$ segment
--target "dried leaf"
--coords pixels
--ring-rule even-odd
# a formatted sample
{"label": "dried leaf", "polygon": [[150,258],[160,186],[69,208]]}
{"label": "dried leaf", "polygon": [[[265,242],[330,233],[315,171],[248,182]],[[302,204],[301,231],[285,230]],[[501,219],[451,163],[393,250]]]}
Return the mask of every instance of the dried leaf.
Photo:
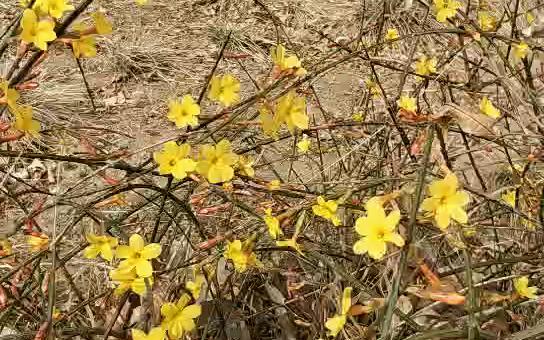
{"label": "dried leaf", "polygon": [[464,296],[457,293],[451,292],[442,292],[430,290],[426,290],[420,293],[420,295],[423,298],[429,299],[431,300],[443,302],[450,305],[459,305],[464,304],[465,300]]}
{"label": "dried leaf", "polygon": [[128,205],[128,203],[125,199],[123,195],[119,194],[114,196],[109,199],[102,201],[96,204],[95,203],[95,208],[109,207],[114,206],[124,206]]}
{"label": "dried leaf", "polygon": [[423,274],[429,283],[432,287],[439,287],[441,286],[441,282],[437,275],[429,268],[427,264],[423,263],[421,264],[420,265],[420,269]]}
{"label": "dried leaf", "polygon": [[348,313],[349,315],[354,316],[365,314],[369,314],[370,313],[374,310],[373,307],[367,305],[355,304],[357,305],[352,305]]}

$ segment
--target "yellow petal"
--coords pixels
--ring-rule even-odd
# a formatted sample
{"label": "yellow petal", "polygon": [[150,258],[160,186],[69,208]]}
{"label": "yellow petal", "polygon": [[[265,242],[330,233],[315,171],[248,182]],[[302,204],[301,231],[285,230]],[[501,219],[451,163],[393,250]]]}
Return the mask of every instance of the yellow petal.
{"label": "yellow petal", "polygon": [[230,180],[234,177],[234,171],[231,167],[224,165],[216,165],[210,167],[207,178],[209,182],[214,184],[224,182],[226,182]]}
{"label": "yellow petal", "polygon": [[[133,280],[131,284],[131,287],[132,291],[141,296],[145,295],[146,291],[147,291],[147,287],[145,282],[145,278],[141,277],[143,278],[138,278]],[[150,279],[149,277],[148,280]]]}
{"label": "yellow petal", "polygon": [[384,236],[384,240],[388,242],[392,242],[394,244],[399,247],[403,247],[405,243],[404,239],[403,238],[400,234],[396,233],[389,233]]}
{"label": "yellow petal", "polygon": [[163,340],[165,336],[165,330],[161,327],[155,327],[151,329],[148,335],[148,339],[146,340]]}
{"label": "yellow petal", "polygon": [[130,237],[129,241],[129,245],[132,250],[136,252],[141,252],[139,251],[143,250],[145,243],[142,237],[138,234],[134,234]]}
{"label": "yellow petal", "polygon": [[144,331],[142,331],[138,329],[131,329],[132,339],[135,340],[147,340],[147,336]]}
{"label": "yellow petal", "polygon": [[440,229],[444,230],[449,226],[450,222],[450,215],[446,205],[440,205],[437,209],[435,213],[435,219],[437,224]]}
{"label": "yellow petal", "polygon": [[104,35],[112,33],[113,29],[113,28],[111,23],[103,13],[99,12],[95,12],[91,14],[91,18],[92,17],[98,34]]}
{"label": "yellow petal", "polygon": [[184,293],[185,294],[182,294],[176,303],[176,306],[180,311],[184,309],[187,305],[190,302],[191,298],[188,294]]}
{"label": "yellow petal", "polygon": [[134,253],[132,249],[128,246],[124,245],[120,245],[116,250],[116,255],[118,258],[125,259],[132,257]]}
{"label": "yellow petal", "polygon": [[346,315],[351,307],[352,304],[351,301],[352,287],[346,287],[345,289],[344,287],[341,305],[341,314]]}
{"label": "yellow petal", "polygon": [[358,217],[355,223],[355,229],[358,234],[362,236],[367,236],[371,234],[371,228],[369,228],[369,219],[366,217]]}
{"label": "yellow petal", "polygon": [[309,149],[312,142],[307,138],[306,137],[297,143],[297,147],[299,151],[299,152],[304,153],[308,152]]}
{"label": "yellow petal", "polygon": [[367,241],[366,245],[368,254],[371,258],[378,260],[382,258],[385,254],[387,250],[386,242],[384,240],[371,237],[366,237]]}
{"label": "yellow petal", "polygon": [[357,241],[353,246],[353,250],[355,254],[363,254],[367,252],[368,250],[368,244],[367,237],[364,237]]}
{"label": "yellow petal", "polygon": [[434,212],[438,207],[440,204],[440,199],[437,199],[433,197],[429,197],[429,198],[424,199],[421,205],[421,209],[424,211],[430,212]]}
{"label": "yellow petal", "polygon": [[516,196],[516,192],[517,191],[513,190],[502,195],[501,198],[504,201],[510,206],[513,208],[515,207]]}
{"label": "yellow petal", "polygon": [[382,197],[377,196],[370,198],[365,204],[365,209],[369,215],[372,214],[372,215],[377,214],[382,214],[382,212],[385,217],[385,215],[383,212],[383,201]]}
{"label": "yellow petal", "polygon": [[343,328],[346,322],[346,315],[337,315],[333,317],[326,320],[325,327],[329,330],[329,334],[332,336],[337,336]]}
{"label": "yellow petal", "polygon": [[152,264],[147,260],[141,259],[137,261],[135,265],[136,271],[138,275],[139,276],[143,278],[150,277],[152,276],[153,271]]}
{"label": "yellow petal", "polygon": [[453,219],[459,223],[464,224],[468,222],[468,218],[467,214],[463,208],[459,207],[455,207],[450,210],[451,218]]}
{"label": "yellow petal", "polygon": [[169,319],[173,318],[178,312],[179,310],[174,303],[166,303],[161,306],[161,314],[164,318]]}
{"label": "yellow petal", "polygon": [[450,204],[457,205],[462,207],[470,203],[470,197],[468,193],[464,191],[458,191],[448,200],[448,204]]}
{"label": "yellow petal", "polygon": [[399,222],[401,217],[400,210],[394,210],[385,218],[386,228],[393,231]]}
{"label": "yellow petal", "polygon": [[156,258],[160,255],[161,251],[161,245],[157,243],[152,243],[147,245],[146,245],[141,252],[140,255],[142,258],[148,260]]}
{"label": "yellow petal", "polygon": [[193,319],[199,317],[201,313],[202,310],[200,305],[194,304],[192,305],[190,305],[183,309],[181,316],[185,318],[189,318]]}
{"label": "yellow petal", "polygon": [[104,260],[111,261],[113,260],[113,252],[111,247],[109,243],[105,243],[104,245],[103,243],[100,249],[101,256]]}
{"label": "yellow petal", "polygon": [[84,249],[84,257],[89,259],[93,259],[97,257],[100,251],[100,250],[99,246],[94,245],[90,245]]}

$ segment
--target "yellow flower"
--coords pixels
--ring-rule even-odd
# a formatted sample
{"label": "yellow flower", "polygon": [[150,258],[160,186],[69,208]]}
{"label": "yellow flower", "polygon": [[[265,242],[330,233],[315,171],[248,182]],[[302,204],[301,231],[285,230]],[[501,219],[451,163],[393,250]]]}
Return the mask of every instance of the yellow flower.
{"label": "yellow flower", "polygon": [[514,45],[514,54],[516,58],[521,59],[526,58],[527,55],[529,50],[529,46],[524,42],[520,42],[519,44]]}
{"label": "yellow flower", "polygon": [[311,145],[311,140],[305,135],[302,140],[297,143],[297,147],[300,153],[304,153],[308,152]]}
{"label": "yellow flower", "polygon": [[92,20],[93,18],[95,28],[97,33],[101,35],[104,35],[111,34],[113,30],[113,27],[111,23],[105,15],[101,12],[98,11],[91,14]]}
{"label": "yellow flower", "polygon": [[96,41],[93,36],[87,35],[88,36],[83,36],[77,39],[72,40],[72,44],[73,52],[76,58],[90,58],[95,57],[97,53],[96,46]]}
{"label": "yellow flower", "polygon": [[247,156],[241,156],[238,158],[238,162],[237,167],[240,174],[250,177],[254,177],[255,173],[254,169],[253,168],[254,161],[251,157]]}
{"label": "yellow flower", "polygon": [[399,35],[397,29],[393,28],[389,28],[391,29],[388,29],[385,36],[385,40],[388,41],[395,40],[399,38]]}
{"label": "yellow flower", "polygon": [[301,75],[305,73],[305,70],[301,66],[301,62],[296,55],[288,56],[286,58],[285,48],[281,43],[276,46],[271,48],[271,58],[274,63],[281,71],[293,69],[297,69],[297,75]]}
{"label": "yellow flower", "polygon": [[427,58],[427,56],[421,56],[415,65],[415,70],[416,74],[421,75],[428,75],[432,74],[437,72],[436,71],[437,59],[433,57],[434,58]]}
{"label": "yellow flower", "polygon": [[105,235],[101,236],[91,233],[90,233],[85,236],[89,244],[84,250],[84,254],[85,258],[92,259],[96,258],[100,254],[103,259],[108,261],[112,261],[114,256],[113,250],[118,246],[118,240],[114,237],[109,236]]}
{"label": "yellow flower", "polygon": [[253,241],[249,239],[241,243],[241,240],[228,241],[224,255],[227,260],[231,260],[233,263],[236,271],[241,272],[247,271],[248,267],[257,266],[261,265],[252,249],[253,247]]}
{"label": "yellow flower", "polygon": [[494,16],[492,16],[489,12],[485,11],[480,11],[477,16],[479,25],[483,32],[484,31],[490,31],[494,30],[496,24],[496,20]]}
{"label": "yellow flower", "polygon": [[170,338],[177,339],[182,337],[184,333],[192,331],[196,326],[194,319],[201,315],[201,306],[197,304],[188,305],[190,298],[187,294],[183,294],[176,303],[166,303],[161,306],[161,312],[163,319],[161,326],[164,329],[168,331],[168,335]]}
{"label": "yellow flower", "polygon": [[464,207],[470,202],[470,196],[464,191],[458,191],[458,180],[454,173],[448,173],[444,179],[432,182],[429,188],[430,197],[426,198],[422,203],[422,209],[428,213],[427,216],[433,216],[439,228],[446,229],[450,223],[450,218],[462,224],[467,223],[468,218]]}
{"label": "yellow flower", "polygon": [[[138,295],[143,296],[146,294],[147,289],[144,277],[139,277],[134,269],[128,270],[117,268],[119,269],[114,269],[109,272],[109,276],[114,283],[118,285],[114,292],[115,295],[121,295],[128,290],[131,290]],[[153,283],[153,277],[147,277],[150,287]]]}
{"label": "yellow flower", "polygon": [[519,163],[514,163],[513,167],[508,167],[508,170],[514,173],[515,172],[519,173],[523,172],[524,166],[523,164]]}
{"label": "yellow flower", "polygon": [[227,107],[239,101],[240,82],[233,76],[228,74],[222,76],[218,76],[214,75],[210,83],[210,87],[208,95],[209,99],[216,101]]}
{"label": "yellow flower", "polygon": [[516,195],[516,191],[514,190],[513,190],[503,194],[501,197],[503,201],[513,208],[515,208]]}
{"label": "yellow flower", "polygon": [[360,217],[356,220],[355,231],[363,237],[353,245],[353,249],[356,254],[361,254],[368,253],[369,256],[377,260],[382,259],[387,250],[387,242],[393,243],[399,247],[404,246],[404,240],[401,235],[395,231],[396,227],[400,220],[400,210],[395,210],[387,215],[383,207],[383,202],[381,197],[373,197],[366,202],[365,207],[367,213],[365,217]]}
{"label": "yellow flower", "polygon": [[436,14],[436,20],[439,22],[446,22],[446,20],[450,18],[455,17],[457,9],[461,8],[462,4],[458,1],[454,0],[433,0],[435,8]]}
{"label": "yellow flower", "polygon": [[293,237],[287,240],[280,240],[276,241],[276,245],[279,247],[287,247],[291,248],[295,250],[300,254],[303,255],[301,247],[299,243],[297,243],[297,238],[298,237],[294,236]]}
{"label": "yellow flower", "polygon": [[58,320],[62,315],[62,312],[56,307],[54,307],[52,316],[54,320]]}
{"label": "yellow flower", "polygon": [[340,218],[336,215],[338,204],[335,200],[326,200],[321,196],[317,196],[317,205],[313,205],[312,208],[313,213],[316,215],[331,221],[335,227],[340,224]]}
{"label": "yellow flower", "polygon": [[481,99],[480,106],[480,112],[492,118],[496,118],[500,117],[500,112],[486,96],[485,96]]}
{"label": "yellow flower", "polygon": [[136,4],[140,6],[146,5],[148,2],[148,0],[135,0]]}
{"label": "yellow flower", "polygon": [[72,10],[74,10],[74,6],[68,3],[70,2],[66,0],[45,0],[43,1],[44,3],[42,9],[54,18],[59,19],[63,16],[64,12]]}
{"label": "yellow flower", "polygon": [[272,211],[269,207],[265,211],[264,221],[267,226],[270,235],[273,239],[277,239],[279,235],[283,235],[283,233],[280,227],[280,225],[279,221],[276,217],[272,216]]}
{"label": "yellow flower", "polygon": [[376,98],[380,97],[381,93],[381,91],[377,83],[370,79],[371,78],[365,80],[365,85],[371,95],[375,98]]}
{"label": "yellow flower", "polygon": [[278,138],[278,132],[282,124],[285,123],[291,133],[294,133],[295,128],[304,129],[308,129],[309,119],[306,113],[306,105],[305,98],[296,96],[295,91],[291,91],[279,99],[275,106],[274,114],[270,110],[266,105],[262,105],[259,109],[261,125],[265,134],[276,139]]}
{"label": "yellow flower", "polygon": [[535,16],[529,11],[527,12],[526,13],[526,19],[528,24],[530,25],[534,22],[535,18]]}
{"label": "yellow flower", "polygon": [[69,1],[65,0],[36,0],[34,4],[33,8],[38,14],[43,15],[49,15],[56,19],[60,19],[66,11],[73,10],[74,6],[69,4]]}
{"label": "yellow flower", "polygon": [[347,320],[347,315],[351,307],[351,299],[352,287],[346,287],[343,292],[341,304],[341,313],[335,315],[331,318],[328,318],[324,326],[329,330],[329,335],[334,337],[337,336],[344,327]]}
{"label": "yellow flower", "polygon": [[22,132],[27,133],[35,137],[38,136],[41,126],[39,122],[33,119],[33,111],[32,107],[25,105],[17,105],[15,109],[12,111],[15,115],[15,119],[14,128]]}
{"label": "yellow flower", "polygon": [[402,95],[398,101],[397,102],[398,106],[403,109],[410,112],[415,112],[417,109],[416,98]]}
{"label": "yellow flower", "polygon": [[302,129],[308,129],[309,119],[306,113],[306,103],[305,98],[296,96],[295,91],[291,91],[280,98],[276,106],[276,114],[279,120],[285,122],[290,132],[294,134],[295,127]]}
{"label": "yellow flower", "polygon": [[328,318],[325,324],[325,326],[328,330],[328,332],[329,336],[333,336],[334,337],[338,335],[344,327],[347,320],[347,315],[336,315],[331,318]]}
{"label": "yellow flower", "polygon": [[198,125],[198,116],[200,113],[200,106],[194,100],[191,95],[187,94],[188,95],[184,95],[181,101],[175,100],[170,101],[169,107],[169,111],[167,116],[169,120],[175,123],[178,128],[182,128],[189,125],[193,127]]}
{"label": "yellow flower", "polygon": [[[48,5],[49,0],[36,0],[32,8],[36,13],[36,14],[45,16],[48,15],[48,9],[49,3]],[[30,3],[30,0],[22,0],[22,6],[27,8]]]}
{"label": "yellow flower", "polygon": [[171,174],[176,179],[181,180],[185,178],[188,174],[196,169],[196,162],[189,157],[190,151],[190,145],[185,143],[180,145],[173,141],[169,141],[163,145],[163,149],[153,155],[155,160],[159,166],[159,174]]}
{"label": "yellow flower", "polygon": [[161,252],[161,244],[153,243],[146,245],[142,237],[137,234],[133,234],[129,240],[129,245],[120,245],[117,249],[116,254],[117,258],[126,259],[120,263],[119,268],[120,270],[129,271],[135,267],[137,275],[144,278],[152,276],[153,269],[150,260],[158,257]]}
{"label": "yellow flower", "polygon": [[279,116],[274,114],[270,112],[266,105],[262,105],[259,109],[259,117],[263,131],[266,135],[271,137],[278,140],[278,132],[281,126],[282,122]]}
{"label": "yellow flower", "polygon": [[9,82],[7,81],[3,81],[1,82],[0,83],[0,90],[2,94],[2,97],[0,97],[0,103],[4,103],[8,105],[10,108],[15,109],[18,107],[17,102],[19,100],[20,96],[19,92],[15,89],[11,88],[9,88]]}
{"label": "yellow flower", "polygon": [[0,239],[0,256],[8,256],[13,254],[12,243],[7,239]]}
{"label": "yellow flower", "polygon": [[34,11],[30,9],[26,9],[23,13],[23,17],[21,21],[21,25],[22,29],[21,38],[23,41],[29,44],[33,43],[36,47],[42,50],[47,50],[47,43],[56,39],[56,34],[54,30],[55,25],[53,21],[48,20],[44,20],[38,21],[38,17]]}
{"label": "yellow flower", "polygon": [[205,277],[201,274],[199,268],[195,267],[193,272],[194,280],[190,280],[186,281],[185,288],[190,291],[191,294],[196,301],[199,298],[201,290],[202,285],[205,281]]}
{"label": "yellow flower", "polygon": [[90,30],[85,24],[84,22],[80,21],[73,23],[71,27],[81,35],[82,35],[87,32],[86,31]]}
{"label": "yellow flower", "polygon": [[276,190],[280,189],[281,185],[281,182],[278,180],[273,180],[268,183],[268,189],[271,190]]}
{"label": "yellow flower", "polygon": [[206,177],[209,182],[214,184],[228,181],[232,179],[234,175],[233,165],[237,162],[238,156],[231,151],[231,143],[227,140],[222,140],[215,145],[217,146],[207,145],[202,146],[199,159],[196,168],[199,173],[205,177]]}
{"label": "yellow flower", "polygon": [[27,237],[27,244],[31,247],[31,251],[35,252],[39,252],[48,248],[48,244],[49,240],[48,236],[44,234],[39,234],[35,233],[37,234],[32,234]]}
{"label": "yellow flower", "polygon": [[144,331],[137,329],[131,329],[132,337],[133,340],[164,340],[165,334],[165,330],[161,327],[153,327],[147,335]]}
{"label": "yellow flower", "polygon": [[356,122],[362,122],[364,120],[364,116],[363,113],[359,112],[352,114],[352,119]]}
{"label": "yellow flower", "polygon": [[537,291],[537,287],[534,286],[530,287],[528,285],[528,278],[527,276],[523,276],[518,278],[514,279],[514,286],[517,293],[519,295],[526,298],[530,299],[534,299],[538,296],[536,296]]}

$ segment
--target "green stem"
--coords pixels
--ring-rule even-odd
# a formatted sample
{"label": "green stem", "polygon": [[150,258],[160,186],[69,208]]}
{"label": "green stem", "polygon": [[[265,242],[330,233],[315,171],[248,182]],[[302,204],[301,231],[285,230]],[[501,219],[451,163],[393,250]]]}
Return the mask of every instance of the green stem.
{"label": "green stem", "polygon": [[407,230],[406,243],[401,253],[398,269],[390,292],[382,325],[380,340],[390,340],[392,337],[392,331],[391,327],[392,319],[398,297],[401,278],[407,266],[408,255],[413,236],[413,232],[417,219],[417,214],[423,193],[423,189],[427,170],[430,157],[431,149],[434,137],[434,129],[431,127],[426,130],[428,135],[425,147],[423,165],[420,171],[417,185],[415,201],[414,202],[411,211],[410,221]]}

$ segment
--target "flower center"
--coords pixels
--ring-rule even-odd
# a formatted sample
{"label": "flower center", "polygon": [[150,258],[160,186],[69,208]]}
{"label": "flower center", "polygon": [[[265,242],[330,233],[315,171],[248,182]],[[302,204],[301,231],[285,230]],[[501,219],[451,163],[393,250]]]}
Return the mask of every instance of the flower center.
{"label": "flower center", "polygon": [[220,158],[216,156],[215,156],[211,158],[210,162],[212,165],[216,165],[218,162],[219,164]]}
{"label": "flower center", "polygon": [[448,197],[446,196],[444,196],[440,198],[440,200],[439,204],[442,205],[446,205],[448,200]]}
{"label": "flower center", "polygon": [[175,166],[177,161],[174,159],[172,159],[169,161],[169,165],[173,167],[174,166]]}
{"label": "flower center", "polygon": [[381,227],[377,230],[376,235],[376,237],[379,239],[384,239],[385,237],[386,231],[384,227],[383,226],[379,226]]}

